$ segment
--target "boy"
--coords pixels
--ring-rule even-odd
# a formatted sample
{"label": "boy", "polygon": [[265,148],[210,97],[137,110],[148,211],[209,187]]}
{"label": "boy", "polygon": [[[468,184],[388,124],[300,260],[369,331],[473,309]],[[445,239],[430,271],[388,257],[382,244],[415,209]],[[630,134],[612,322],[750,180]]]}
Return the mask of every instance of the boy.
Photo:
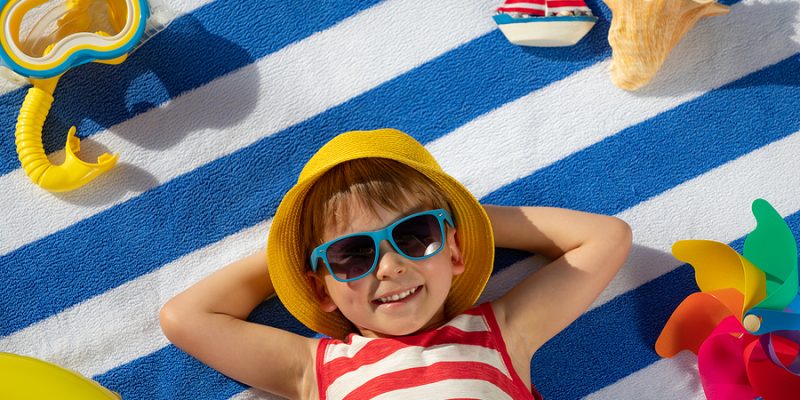
{"label": "boy", "polygon": [[[632,241],[629,226],[616,218],[554,208],[482,206],[461,184],[443,172],[423,146],[398,130],[346,132],[327,143],[307,162],[296,184],[284,197],[273,219],[266,252],[259,252],[225,267],[170,300],[161,311],[162,330],[176,346],[223,373],[243,383],[290,398],[315,399],[503,398],[530,399],[537,395],[530,385],[530,360],[537,349],[585,311],[625,261]],[[542,254],[554,260],[494,301],[473,308],[491,273],[495,245]],[[315,339],[245,321],[252,310],[274,292],[299,322],[331,338]]]}

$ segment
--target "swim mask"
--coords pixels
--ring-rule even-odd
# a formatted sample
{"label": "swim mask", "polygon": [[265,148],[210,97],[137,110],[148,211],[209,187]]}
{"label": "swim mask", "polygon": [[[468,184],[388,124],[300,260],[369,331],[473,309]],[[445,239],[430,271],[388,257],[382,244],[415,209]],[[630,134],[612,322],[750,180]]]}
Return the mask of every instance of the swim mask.
{"label": "swim mask", "polygon": [[32,78],[48,78],[60,75],[70,68],[93,61],[110,61],[125,56],[168,25],[174,14],[159,0],[0,0],[0,23],[3,31],[0,37],[0,64],[25,77]]}

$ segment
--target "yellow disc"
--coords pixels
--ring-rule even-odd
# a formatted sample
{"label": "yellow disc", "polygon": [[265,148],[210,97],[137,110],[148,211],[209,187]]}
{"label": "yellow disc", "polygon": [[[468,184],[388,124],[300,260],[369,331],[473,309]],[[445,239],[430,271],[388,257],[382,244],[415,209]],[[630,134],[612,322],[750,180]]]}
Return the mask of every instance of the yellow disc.
{"label": "yellow disc", "polygon": [[30,357],[0,352],[0,399],[49,400],[55,399],[64,400],[120,400],[119,396],[95,382],[77,373],[50,363]]}

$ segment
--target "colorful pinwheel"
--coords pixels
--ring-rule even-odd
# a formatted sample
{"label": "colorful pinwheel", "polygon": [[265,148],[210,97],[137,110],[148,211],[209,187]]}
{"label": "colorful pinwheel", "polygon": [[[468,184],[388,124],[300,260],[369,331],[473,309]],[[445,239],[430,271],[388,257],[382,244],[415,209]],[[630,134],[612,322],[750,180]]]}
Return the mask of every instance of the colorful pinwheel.
{"label": "colorful pinwheel", "polygon": [[797,244],[788,226],[778,212],[765,200],[759,199],[752,203],[752,210],[757,222],[756,228],[747,236],[742,256],[724,243],[704,240],[686,240],[675,242],[672,251],[677,259],[688,263],[694,268],[696,281],[701,291],[690,295],[679,305],[667,322],[656,343],[656,352],[662,357],[670,357],[682,350],[690,350],[698,356],[698,367],[703,388],[708,400],[750,400],[760,397],[766,400],[800,400],[800,296],[798,292],[798,269]]}

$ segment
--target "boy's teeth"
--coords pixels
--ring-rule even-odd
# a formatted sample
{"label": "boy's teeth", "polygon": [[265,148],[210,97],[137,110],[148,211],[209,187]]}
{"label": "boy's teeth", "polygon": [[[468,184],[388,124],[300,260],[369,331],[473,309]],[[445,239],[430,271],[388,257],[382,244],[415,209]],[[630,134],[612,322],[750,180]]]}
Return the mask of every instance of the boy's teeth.
{"label": "boy's teeth", "polygon": [[394,295],[382,298],[378,298],[380,302],[385,303],[393,301],[397,301],[406,297],[412,294],[416,291],[416,287],[411,289],[407,291]]}

